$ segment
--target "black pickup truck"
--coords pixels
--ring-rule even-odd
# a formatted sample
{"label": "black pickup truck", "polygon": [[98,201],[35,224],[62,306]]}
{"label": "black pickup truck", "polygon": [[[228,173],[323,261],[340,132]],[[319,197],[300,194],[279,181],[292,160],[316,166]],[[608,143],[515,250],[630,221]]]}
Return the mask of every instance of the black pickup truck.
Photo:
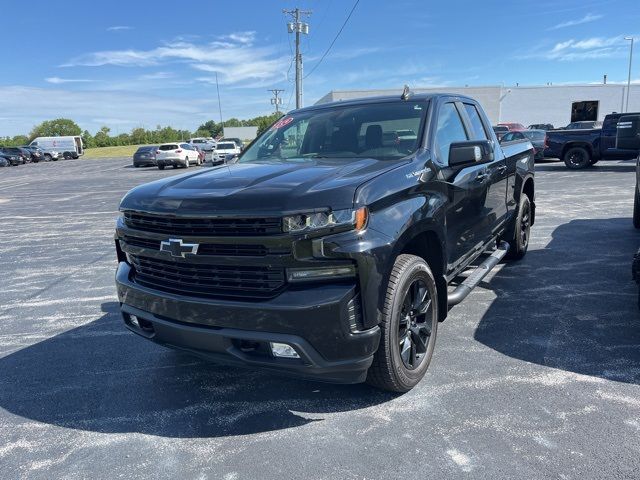
{"label": "black pickup truck", "polygon": [[544,156],[548,158],[559,158],[571,169],[583,169],[596,164],[599,160],[632,159],[638,155],[638,150],[633,150],[618,148],[616,141],[617,125],[621,116],[638,115],[638,113],[614,113],[606,115],[601,128],[589,129],[551,130],[547,132],[547,147],[544,152]]}
{"label": "black pickup truck", "polygon": [[[438,322],[444,320],[450,307],[460,302],[505,255],[518,260],[527,252],[530,228],[535,219],[533,147],[526,141],[500,146],[480,105],[471,98],[443,94],[413,95],[406,90],[402,96],[371,98],[320,105],[294,111],[277,121],[239,156],[236,163],[163,179],[134,188],[122,199],[116,231],[117,291],[125,324],[130,330],[159,344],[189,352],[220,363],[257,367],[328,382],[351,383],[366,381],[391,391],[408,391],[423,377],[432,357]],[[460,275],[472,265],[475,269],[466,279]],[[416,132],[407,136],[396,132]]]}

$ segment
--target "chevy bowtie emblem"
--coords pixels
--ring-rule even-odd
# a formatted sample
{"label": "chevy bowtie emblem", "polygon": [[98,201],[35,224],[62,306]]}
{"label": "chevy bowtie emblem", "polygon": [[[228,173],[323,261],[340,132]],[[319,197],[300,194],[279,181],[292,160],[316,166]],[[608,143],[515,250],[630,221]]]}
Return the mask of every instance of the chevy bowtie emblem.
{"label": "chevy bowtie emblem", "polygon": [[165,241],[162,241],[160,245],[160,251],[170,253],[172,257],[179,257],[184,258],[188,255],[193,255],[197,254],[199,244],[193,243],[192,244],[184,243],[182,239],[174,239],[172,238]]}

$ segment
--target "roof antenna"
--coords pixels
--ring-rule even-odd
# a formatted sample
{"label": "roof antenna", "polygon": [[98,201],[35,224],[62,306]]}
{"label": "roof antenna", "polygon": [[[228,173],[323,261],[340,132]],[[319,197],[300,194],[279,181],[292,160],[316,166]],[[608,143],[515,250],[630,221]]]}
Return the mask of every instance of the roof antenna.
{"label": "roof antenna", "polygon": [[409,98],[413,93],[410,89],[408,85],[405,84],[403,90],[401,97],[402,100],[408,100]]}

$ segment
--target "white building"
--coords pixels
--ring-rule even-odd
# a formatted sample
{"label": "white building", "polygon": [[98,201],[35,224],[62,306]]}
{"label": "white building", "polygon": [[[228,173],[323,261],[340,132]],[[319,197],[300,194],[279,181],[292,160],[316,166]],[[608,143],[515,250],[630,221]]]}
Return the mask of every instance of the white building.
{"label": "white building", "polygon": [[258,126],[248,126],[246,127],[224,127],[223,134],[225,138],[238,138],[243,141],[251,141],[257,137]]}
{"label": "white building", "polygon": [[[442,92],[469,96],[480,102],[493,124],[501,122],[517,122],[526,125],[541,123],[549,123],[557,127],[565,126],[572,121],[585,120],[603,120],[605,115],[612,112],[624,112],[628,86],[619,84],[583,84],[579,85],[520,86],[505,87],[501,86],[421,88],[410,87],[414,93],[431,93]],[[388,95],[401,95],[402,87],[391,90],[363,90],[331,91],[319,100],[317,104],[369,96]],[[631,84],[628,112],[640,112],[640,84]]]}

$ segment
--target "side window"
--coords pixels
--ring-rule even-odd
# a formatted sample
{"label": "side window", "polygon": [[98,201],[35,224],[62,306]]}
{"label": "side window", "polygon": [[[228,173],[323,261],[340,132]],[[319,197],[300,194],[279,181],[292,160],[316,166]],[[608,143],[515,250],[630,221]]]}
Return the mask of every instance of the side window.
{"label": "side window", "polygon": [[475,105],[465,103],[464,106],[465,109],[470,121],[472,129],[472,135],[473,139],[478,140],[488,140],[487,134],[479,114]]}
{"label": "side window", "polygon": [[605,130],[612,130],[617,128],[618,117],[609,117],[604,119],[606,120],[603,122],[602,129]]}
{"label": "side window", "polygon": [[449,152],[451,143],[469,140],[457,109],[454,103],[446,103],[441,106],[438,116],[436,135],[436,147],[440,160],[445,163],[448,163]]}
{"label": "side window", "polygon": [[504,142],[508,142],[513,140],[513,133],[508,133],[504,135],[503,134],[502,141]]}
{"label": "side window", "polygon": [[520,133],[521,132],[518,132],[514,133],[514,140],[524,140],[525,138],[524,134]]}

